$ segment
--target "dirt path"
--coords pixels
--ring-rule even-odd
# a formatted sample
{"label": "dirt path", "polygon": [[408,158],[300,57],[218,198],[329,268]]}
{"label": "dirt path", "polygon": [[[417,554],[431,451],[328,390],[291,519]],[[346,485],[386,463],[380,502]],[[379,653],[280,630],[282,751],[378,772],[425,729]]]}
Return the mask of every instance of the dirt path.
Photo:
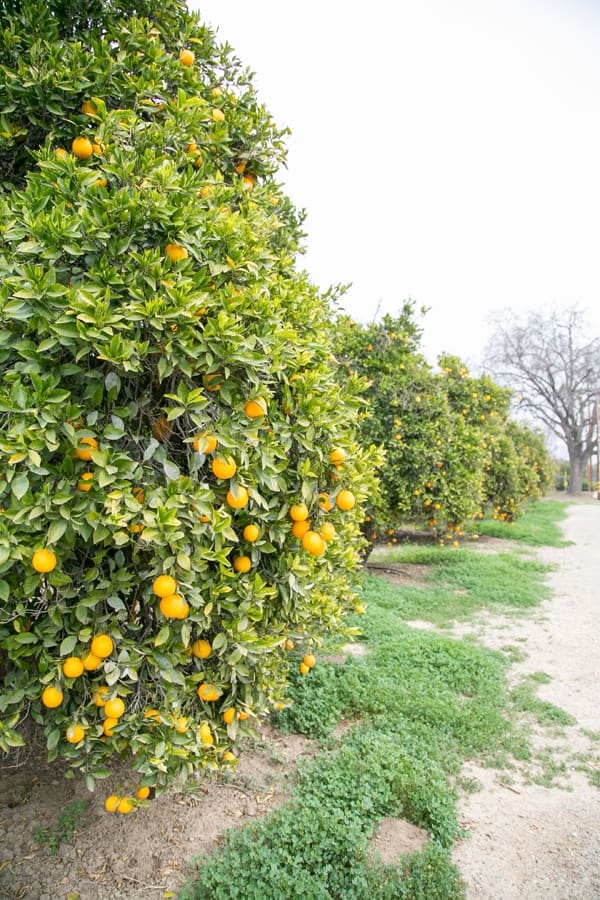
{"label": "dirt path", "polygon": [[[564,528],[565,538],[574,543],[564,548],[543,548],[535,555],[543,562],[558,565],[548,579],[554,595],[528,617],[481,617],[477,623],[455,630],[454,634],[473,634],[494,649],[511,645],[521,648],[527,656],[511,670],[515,677],[545,671],[552,680],[540,686],[536,694],[575,716],[578,725],[567,728],[567,737],[553,743],[553,752],[569,766],[568,789],[547,788],[517,780],[509,789],[499,783],[497,771],[469,765],[466,774],[476,777],[483,785],[482,790],[464,798],[461,811],[463,824],[471,835],[457,845],[454,857],[468,884],[468,898],[492,900],[598,900],[600,896],[600,791],[591,787],[584,775],[573,769],[575,753],[597,749],[600,730],[599,676],[600,672],[600,502],[572,504]],[[597,733],[592,739],[581,730]]]}

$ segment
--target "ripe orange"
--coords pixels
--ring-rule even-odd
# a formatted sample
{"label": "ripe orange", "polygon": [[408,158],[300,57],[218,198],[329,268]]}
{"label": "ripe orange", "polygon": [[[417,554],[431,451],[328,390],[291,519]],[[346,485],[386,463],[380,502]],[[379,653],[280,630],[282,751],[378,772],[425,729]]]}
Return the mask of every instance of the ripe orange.
{"label": "ripe orange", "polygon": [[53,686],[49,686],[44,689],[41,697],[43,705],[50,709],[56,708],[62,704],[63,698],[63,693],[58,689]]}
{"label": "ripe orange", "polygon": [[103,707],[105,704],[110,690],[108,686],[100,686],[94,693],[92,697],[94,704],[99,707]]}
{"label": "ripe orange", "polygon": [[222,717],[225,723],[229,725],[233,723],[235,719],[235,707],[230,707],[222,713]]}
{"label": "ripe orange", "polygon": [[241,710],[238,715],[238,719],[241,721],[245,720],[250,717],[250,712],[247,710]]}
{"label": "ripe orange", "polygon": [[118,795],[111,795],[107,797],[104,804],[106,811],[113,813],[116,811],[121,799]]}
{"label": "ripe orange", "polygon": [[246,190],[252,191],[256,183],[256,177],[249,173],[248,173],[243,176],[243,184]]}
{"label": "ripe orange", "polygon": [[234,171],[238,174],[243,174],[245,170],[247,165],[247,160],[243,160],[236,166]]}
{"label": "ripe orange", "polygon": [[198,639],[192,643],[191,648],[193,655],[197,658],[205,659],[209,657],[212,653],[212,649],[211,644],[207,641],[203,639]]}
{"label": "ripe orange", "polygon": [[32,565],[35,571],[42,573],[47,573],[52,571],[55,567],[57,562],[56,555],[51,551],[45,548],[40,548],[33,553],[32,560]]}
{"label": "ripe orange", "polygon": [[66,158],[68,154],[66,150],[63,147],[59,147],[55,150],[55,154],[56,158],[61,160]]}
{"label": "ripe orange", "polygon": [[256,400],[250,400],[245,404],[244,409],[245,414],[250,418],[258,418],[267,414],[267,404],[263,397],[257,397]]}
{"label": "ripe orange", "polygon": [[249,524],[244,528],[243,532],[243,536],[246,541],[250,543],[255,542],[258,538],[260,534],[260,530],[258,526],[254,524]]}
{"label": "ripe orange", "polygon": [[284,644],[285,650],[290,651],[295,647],[293,640],[289,639],[287,639]]}
{"label": "ripe orange", "polygon": [[319,493],[319,507],[325,511],[331,511],[332,507],[331,499],[327,493]]}
{"label": "ripe orange", "polygon": [[113,728],[119,724],[119,720],[113,717],[105,718],[103,725],[103,729],[104,735],[109,736],[109,737],[113,735]]}
{"label": "ripe orange", "polygon": [[104,715],[109,719],[120,719],[125,711],[125,703],[119,696],[106,701],[104,705]]}
{"label": "ripe orange", "polygon": [[205,702],[213,702],[218,700],[220,695],[215,685],[210,683],[203,683],[198,686],[197,691],[198,697]]}
{"label": "ripe orange", "polygon": [[223,480],[231,478],[237,470],[237,467],[235,462],[231,456],[224,457],[216,456],[212,462],[212,470],[215,476],[220,479]]}
{"label": "ripe orange", "polygon": [[145,492],[141,486],[134,486],[132,489],[132,493],[136,500],[141,504],[143,504],[145,500]]}
{"label": "ripe orange", "polygon": [[290,516],[294,522],[307,520],[309,512],[307,505],[303,503],[293,504],[289,511]]}
{"label": "ripe orange", "polygon": [[74,457],[80,460],[87,461],[91,460],[91,451],[98,449],[98,443],[96,439],[92,437],[83,437],[78,442],[78,446],[74,453]]}
{"label": "ripe orange", "polygon": [[246,506],[249,500],[249,495],[247,489],[240,485],[237,489],[237,497],[230,488],[227,493],[226,500],[228,505],[234,509],[240,509]]}
{"label": "ripe orange", "polygon": [[188,250],[183,246],[173,243],[168,243],[165,247],[165,254],[173,264],[174,263],[184,260],[188,257]]}
{"label": "ripe orange", "polygon": [[303,662],[309,669],[314,667],[316,663],[316,660],[313,654],[306,654],[303,658]]}
{"label": "ripe orange", "polygon": [[186,733],[188,720],[187,717],[176,717],[174,727],[176,732],[181,734]]}
{"label": "ripe orange", "polygon": [[250,571],[251,567],[251,559],[247,556],[243,555],[235,558],[233,562],[233,566],[235,570],[239,573],[246,573]]}
{"label": "ripe orange", "polygon": [[311,555],[318,556],[322,555],[325,551],[327,545],[325,540],[321,536],[321,535],[314,531],[307,531],[302,540],[302,545],[304,549],[308,551]]}
{"label": "ripe orange", "polygon": [[339,509],[346,511],[350,510],[354,507],[355,503],[355,498],[351,491],[347,490],[341,490],[338,494],[336,499],[336,503]]}
{"label": "ripe orange", "polygon": [[187,67],[191,67],[194,63],[195,59],[194,53],[189,49],[183,48],[180,52],[179,59],[182,64]]}
{"label": "ripe orange", "polygon": [[72,151],[77,158],[84,160],[89,159],[93,153],[93,146],[91,141],[86,137],[77,137],[72,142]]}
{"label": "ripe orange", "polygon": [[103,660],[92,653],[90,651],[87,655],[82,658],[83,667],[85,671],[92,671],[99,667]]}
{"label": "ripe orange", "polygon": [[300,663],[299,668],[300,674],[304,675],[309,673],[310,669],[305,663]]}
{"label": "ripe orange", "polygon": [[142,786],[136,790],[136,795],[138,798],[143,800],[148,798],[150,794],[150,787],[146,786]]}
{"label": "ripe orange", "polygon": [[327,541],[331,540],[335,536],[336,532],[335,528],[331,522],[325,522],[321,527],[319,534]]}
{"label": "ripe orange", "polygon": [[144,719],[152,719],[155,721],[151,724],[161,724],[163,720],[160,713],[158,709],[149,709],[144,712]]}
{"label": "ripe orange", "polygon": [[301,538],[310,530],[311,520],[307,519],[305,520],[295,521],[293,524],[291,529],[294,536],[299,539]]}
{"label": "ripe orange", "polygon": [[161,598],[160,605],[160,612],[167,618],[184,619],[189,615],[190,609],[187,603],[181,595],[175,593]]}
{"label": "ripe orange", "polygon": [[117,811],[122,814],[127,814],[131,812],[134,808],[132,799],[129,797],[123,797],[119,802],[117,806]]}
{"label": "ripe orange", "polygon": [[62,665],[62,669],[65,676],[69,678],[75,678],[80,676],[84,670],[84,665],[82,660],[78,657],[68,657]]}
{"label": "ripe orange", "polygon": [[234,754],[230,751],[226,751],[221,755],[221,760],[224,762],[232,762],[236,761],[236,758]]}
{"label": "ripe orange", "polygon": [[336,447],[331,451],[330,456],[330,460],[334,465],[339,467],[343,463],[347,456],[346,451],[340,447]]}
{"label": "ripe orange", "polygon": [[159,597],[166,597],[175,593],[177,588],[177,584],[174,578],[169,575],[159,575],[154,581],[152,587],[154,593]]}
{"label": "ripe orange", "polygon": [[88,98],[81,106],[81,113],[88,115],[93,115],[97,112],[97,108],[95,104]]}
{"label": "ripe orange", "polygon": [[81,474],[80,479],[77,483],[77,489],[81,491],[87,492],[91,489],[92,485],[92,481],[94,477],[94,473],[89,471]]}
{"label": "ripe orange", "polygon": [[196,436],[193,441],[194,450],[205,454],[213,452],[216,448],[218,443],[217,438],[206,433],[204,433]]}
{"label": "ripe orange", "polygon": [[212,117],[214,121],[223,121],[225,120],[225,116],[223,111],[219,108],[213,108],[212,111]]}
{"label": "ripe orange", "polygon": [[77,724],[73,724],[68,727],[66,733],[66,740],[71,743],[76,744],[80,742],[85,736],[85,732],[83,728]]}
{"label": "ripe orange", "polygon": [[207,373],[202,376],[203,385],[208,390],[214,392],[219,391],[221,388],[223,380],[223,374],[219,372],[215,372],[213,373]]}
{"label": "ripe orange", "polygon": [[366,608],[364,605],[359,603],[355,607],[355,609],[356,613],[361,614],[365,614],[366,610]]}
{"label": "ripe orange", "polygon": [[114,648],[113,642],[109,635],[105,634],[99,634],[92,639],[91,646],[91,652],[96,656],[102,659],[109,657]]}

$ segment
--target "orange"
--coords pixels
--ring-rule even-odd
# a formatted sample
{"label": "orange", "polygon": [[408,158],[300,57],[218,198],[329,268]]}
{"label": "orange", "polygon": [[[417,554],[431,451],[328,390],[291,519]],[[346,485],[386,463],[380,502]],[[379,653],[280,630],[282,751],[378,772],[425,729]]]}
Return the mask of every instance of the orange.
{"label": "orange", "polygon": [[150,787],[146,786],[142,786],[136,790],[136,797],[143,800],[148,798],[150,794]]}
{"label": "orange", "polygon": [[165,417],[160,417],[152,423],[152,434],[157,441],[162,442],[166,441],[171,433],[172,427],[171,425]]}
{"label": "orange", "polygon": [[69,678],[75,678],[80,676],[84,670],[84,665],[82,661],[79,657],[68,657],[62,665],[62,669],[65,676]]}
{"label": "orange", "polygon": [[[96,439],[92,437],[83,437],[78,442],[78,446],[74,453],[74,457],[80,460],[87,461],[91,460],[91,451],[98,449],[98,443]],[[83,447],[80,445],[86,445]]]}
{"label": "orange", "polygon": [[97,113],[97,108],[95,104],[88,98],[81,106],[81,113],[88,115],[93,115]]}
{"label": "orange", "polygon": [[231,707],[223,712],[222,717],[225,723],[229,725],[233,723],[235,719],[235,707]]}
{"label": "orange", "polygon": [[166,597],[175,593],[177,588],[177,584],[174,578],[169,575],[159,575],[154,581],[152,587],[154,593],[159,597]]}
{"label": "orange", "polygon": [[77,483],[77,489],[82,491],[87,492],[91,489],[92,485],[92,481],[94,477],[94,473],[88,471],[81,474],[80,479]]}
{"label": "orange", "polygon": [[166,618],[185,619],[189,614],[189,606],[182,596],[176,593],[161,598],[160,605],[160,611]]}
{"label": "orange", "polygon": [[212,462],[212,470],[216,477],[222,480],[231,478],[237,470],[237,467],[235,462],[231,456],[224,457],[216,456]]}
{"label": "orange", "polygon": [[250,191],[252,190],[256,183],[256,177],[248,173],[243,176],[243,183],[245,188]]}
{"label": "orange", "polygon": [[104,805],[107,812],[113,813],[116,811],[121,799],[118,795],[111,795],[106,798]]}
{"label": "orange", "polygon": [[346,452],[343,448],[337,447],[331,451],[330,456],[330,460],[335,466],[339,466],[343,463],[347,456]]}
{"label": "orange", "polygon": [[359,603],[355,607],[355,609],[356,613],[361,614],[365,614],[366,610],[366,608],[364,605]]}
{"label": "orange", "polygon": [[326,547],[326,541],[321,536],[321,535],[314,531],[307,531],[302,540],[302,545],[304,549],[308,551],[311,555],[318,556],[322,555],[325,551]]}
{"label": "orange", "polygon": [[67,152],[64,148],[60,147],[58,147],[55,151],[55,155],[57,159],[65,159],[67,156]]}
{"label": "orange", "polygon": [[102,708],[105,704],[110,690],[108,686],[100,686],[94,693],[92,698],[95,705]]}
{"label": "orange", "polygon": [[215,742],[210,727],[208,723],[204,723],[199,727],[198,731],[200,739],[203,744],[211,745]]}
{"label": "orange", "polygon": [[206,433],[195,436],[193,443],[193,447],[197,452],[201,452],[205,454],[213,452],[216,448],[218,443],[217,438]]}
{"label": "orange", "polygon": [[44,689],[41,697],[43,705],[51,709],[56,708],[62,704],[63,698],[63,693],[58,689],[53,686],[49,686]]}
{"label": "orange", "polygon": [[327,493],[319,493],[319,507],[325,511],[331,511],[332,507],[331,499]]}
{"label": "orange", "polygon": [[218,372],[213,373],[207,373],[203,375],[202,379],[204,387],[208,390],[214,392],[219,391],[222,385],[223,377],[222,373]]}
{"label": "orange", "polygon": [[191,67],[194,63],[195,59],[194,53],[189,49],[183,48],[180,52],[179,59],[182,64],[187,67]]}
{"label": "orange", "polygon": [[243,555],[235,558],[233,562],[233,566],[235,570],[240,573],[246,573],[250,571],[251,567],[251,559],[247,556]]}
{"label": "orange", "polygon": [[300,663],[299,668],[300,674],[304,675],[309,673],[310,669],[305,663]]}
{"label": "orange", "polygon": [[335,528],[331,522],[325,522],[321,527],[319,534],[327,541],[331,540],[335,536],[336,532]]}
{"label": "orange", "polygon": [[162,720],[159,710],[155,709],[149,709],[144,712],[144,719],[153,719],[156,723],[161,724]]}
{"label": "orange", "polygon": [[119,802],[116,808],[118,812],[122,814],[126,814],[130,813],[133,809],[133,802],[131,798],[127,797],[123,797]]}
{"label": "orange", "polygon": [[225,751],[222,755],[221,760],[224,762],[231,762],[236,761],[236,758],[234,754],[230,751]]}
{"label": "orange", "polygon": [[90,652],[82,658],[83,667],[85,671],[92,671],[99,667],[102,662],[101,658]]}
{"label": "orange", "polygon": [[311,521],[307,519],[305,520],[295,521],[292,526],[292,532],[295,537],[301,539],[310,529]]}
{"label": "orange", "polygon": [[247,489],[240,485],[237,489],[237,497],[232,490],[228,490],[226,497],[227,504],[232,508],[237,509],[243,508],[248,504],[249,496]]}
{"label": "orange", "polygon": [[42,573],[47,573],[52,571],[55,567],[57,562],[56,555],[51,551],[45,548],[42,548],[35,551],[32,557],[32,565],[35,571]]}
{"label": "orange", "polygon": [[186,248],[180,245],[173,243],[168,243],[165,247],[165,253],[172,263],[178,262],[187,258],[189,254]]}
{"label": "orange", "polygon": [[244,409],[245,414],[250,418],[257,418],[266,415],[267,409],[266,401],[261,397],[257,397],[256,400],[250,400],[245,404]]}
{"label": "orange", "polygon": [[120,723],[117,718],[105,718],[103,725],[103,731],[105,735],[109,737],[113,735],[113,728]]}
{"label": "orange", "polygon": [[97,657],[103,659],[109,656],[112,652],[114,647],[113,642],[109,635],[105,634],[99,634],[92,640],[91,647],[91,652]]}
{"label": "orange", "polygon": [[89,159],[93,153],[93,146],[91,141],[86,137],[80,137],[72,140],[72,151],[77,158],[84,160]]}
{"label": "orange", "polygon": [[295,647],[293,640],[289,639],[287,639],[284,644],[285,650],[290,651]]}
{"label": "orange", "polygon": [[241,712],[240,710],[238,717],[240,721],[246,720],[250,716],[250,712],[246,710],[242,710]]}
{"label": "orange", "polygon": [[109,719],[120,719],[125,711],[125,706],[124,702],[119,696],[106,701],[104,705],[104,715]]}
{"label": "orange", "polygon": [[355,503],[355,498],[351,491],[347,490],[343,490],[338,493],[336,500],[336,503],[339,509],[346,511],[350,510],[354,507]]}
{"label": "orange", "polygon": [[143,504],[145,500],[145,492],[141,486],[134,486],[132,489],[132,493],[136,500],[141,504]]}
{"label": "orange", "polygon": [[76,744],[83,740],[85,733],[84,729],[80,726],[76,724],[68,726],[66,733],[66,740],[71,743]]}
{"label": "orange", "polygon": [[188,719],[185,717],[176,717],[174,727],[177,733],[182,734],[186,732],[187,728]]}
{"label": "orange", "polygon": [[302,521],[308,519],[309,511],[305,503],[300,503],[292,505],[289,512],[291,519],[297,522],[298,521]]}
{"label": "orange", "polygon": [[238,174],[242,174],[245,170],[247,165],[247,160],[243,160],[236,166],[234,171]]}
{"label": "orange", "polygon": [[303,662],[309,669],[314,667],[316,663],[316,660],[313,654],[306,654],[303,658]]}
{"label": "orange", "polygon": [[203,683],[198,686],[197,691],[198,697],[205,702],[212,702],[218,700],[219,696],[220,696],[214,684],[208,683]]}
{"label": "orange", "polygon": [[219,108],[213,108],[212,111],[212,117],[214,121],[223,121],[225,120],[225,116],[223,111]]}
{"label": "orange", "polygon": [[254,524],[249,524],[244,528],[243,532],[243,536],[246,541],[251,543],[255,542],[258,538],[260,534],[260,530],[258,526]]}
{"label": "orange", "polygon": [[205,659],[209,657],[212,653],[212,649],[211,644],[207,641],[203,639],[198,639],[192,643],[191,648],[193,655],[197,658]]}

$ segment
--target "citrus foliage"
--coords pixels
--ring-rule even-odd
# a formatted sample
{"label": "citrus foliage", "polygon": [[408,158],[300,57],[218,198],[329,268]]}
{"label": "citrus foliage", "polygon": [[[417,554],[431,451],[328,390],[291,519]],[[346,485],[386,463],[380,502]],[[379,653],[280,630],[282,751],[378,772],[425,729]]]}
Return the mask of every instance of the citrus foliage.
{"label": "citrus foliage", "polygon": [[452,537],[461,531],[465,523],[491,506],[498,516],[512,520],[517,516],[524,498],[538,496],[545,485],[548,458],[540,437],[509,422],[510,391],[496,385],[489,376],[471,377],[465,365],[455,357],[440,358],[440,371],[436,373],[419,352],[420,327],[415,320],[414,304],[406,302],[397,317],[387,315],[379,322],[363,326],[342,315],[338,320],[336,353],[351,380],[363,375],[370,379],[368,413],[360,420],[363,442],[384,447],[386,461],[381,472],[381,501],[369,510],[366,534],[371,540],[391,538],[399,526],[409,521],[431,528],[436,534]]}
{"label": "citrus foliage", "polygon": [[[118,17],[136,4],[91,4],[85,28],[70,3],[24,3],[0,34],[2,118],[0,160],[5,193],[0,202],[0,406],[3,479],[0,483],[0,741],[4,747],[21,742],[17,725],[28,713],[45,727],[51,759],[63,755],[87,773],[89,785],[107,774],[112,755],[131,753],[143,786],[165,786],[179,773],[232,760],[235,741],[266,708],[283,701],[288,669],[286,640],[307,651],[325,632],[340,629],[353,597],[362,500],[373,488],[373,461],[352,439],[360,400],[353,387],[336,381],[331,357],[329,299],[320,295],[293,263],[301,238],[300,219],[274,179],[285,157],[283,135],[257,100],[249,75],[179,1],[159,3],[152,19]],[[295,534],[288,510],[304,503],[310,547]]]}

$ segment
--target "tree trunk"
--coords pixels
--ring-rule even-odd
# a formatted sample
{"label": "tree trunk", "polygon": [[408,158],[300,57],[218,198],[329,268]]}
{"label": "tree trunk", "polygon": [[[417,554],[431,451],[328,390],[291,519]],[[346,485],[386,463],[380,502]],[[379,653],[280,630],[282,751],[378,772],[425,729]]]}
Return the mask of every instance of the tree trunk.
{"label": "tree trunk", "polygon": [[579,495],[582,490],[583,475],[585,466],[585,460],[578,454],[574,451],[569,450],[569,455],[570,475],[567,493],[570,495]]}

